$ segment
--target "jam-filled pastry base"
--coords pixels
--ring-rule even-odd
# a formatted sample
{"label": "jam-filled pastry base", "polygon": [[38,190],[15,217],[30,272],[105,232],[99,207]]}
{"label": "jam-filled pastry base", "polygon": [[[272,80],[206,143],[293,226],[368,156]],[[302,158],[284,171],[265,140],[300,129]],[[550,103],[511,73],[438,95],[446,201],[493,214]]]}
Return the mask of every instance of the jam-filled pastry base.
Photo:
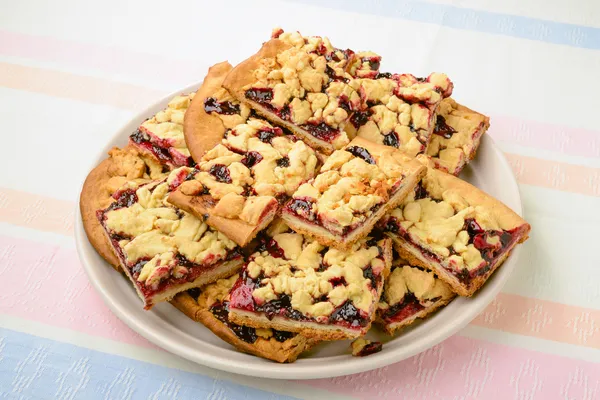
{"label": "jam-filled pastry base", "polygon": [[440,279],[432,272],[418,267],[412,266],[400,259],[396,259],[393,263],[392,270],[385,284],[384,291],[379,304],[376,322],[389,334],[393,334],[402,328],[411,324],[420,318],[424,318],[435,311],[448,304],[456,295],[451,290],[450,286]]}
{"label": "jam-filled pastry base", "polygon": [[441,102],[436,119],[434,131],[426,153],[434,163],[436,168],[454,175],[458,176],[462,170],[475,156],[482,137],[489,127],[489,118],[486,116],[459,104],[449,97]]}
{"label": "jam-filled pastry base", "polygon": [[150,309],[156,303],[169,300],[177,293],[213,282],[224,276],[229,276],[237,271],[243,264],[243,257],[240,248],[223,234],[210,228],[201,220],[167,203],[168,194],[181,182],[177,180],[179,170],[174,170],[166,180],[155,181],[139,186],[132,182],[121,188],[114,195],[115,200],[107,209],[97,211],[97,216],[115,252],[119,257],[121,268],[132,282],[146,309]]}
{"label": "jam-filled pastry base", "polygon": [[[380,221],[380,226],[395,241],[397,250],[402,258],[415,265],[434,271],[436,275],[450,285],[453,291],[462,296],[471,296],[482,286],[489,277],[504,261],[516,245],[525,241],[530,230],[530,225],[507,206],[470,184],[454,176],[430,167],[422,181],[401,205]],[[428,163],[426,156],[418,156],[420,161]]]}
{"label": "jam-filled pastry base", "polygon": [[230,277],[221,279],[200,289],[196,288],[176,295],[170,303],[195,321],[200,322],[220,338],[233,346],[240,351],[282,363],[295,361],[300,354],[314,345],[316,341],[304,337],[295,333],[262,328],[254,328],[238,325],[231,322],[228,317],[229,309],[229,291],[240,275],[235,274]]}
{"label": "jam-filled pastry base", "polygon": [[354,243],[368,235],[377,221],[393,208],[400,204],[406,195],[411,192],[425,172],[425,167],[414,159],[407,156],[400,151],[387,146],[379,145],[357,136],[345,149],[334,152],[323,165],[318,176],[306,183],[300,186],[283,208],[282,217],[291,228],[300,233],[310,236],[323,245],[344,249],[350,248]]}
{"label": "jam-filled pastry base", "polygon": [[361,240],[349,252],[325,247],[297,233],[285,232],[263,237],[257,249],[243,269],[240,277],[230,293],[229,320],[239,324],[260,328],[268,328],[299,333],[307,337],[322,340],[336,340],[363,336],[370,328],[391,262],[391,241],[387,239]]}

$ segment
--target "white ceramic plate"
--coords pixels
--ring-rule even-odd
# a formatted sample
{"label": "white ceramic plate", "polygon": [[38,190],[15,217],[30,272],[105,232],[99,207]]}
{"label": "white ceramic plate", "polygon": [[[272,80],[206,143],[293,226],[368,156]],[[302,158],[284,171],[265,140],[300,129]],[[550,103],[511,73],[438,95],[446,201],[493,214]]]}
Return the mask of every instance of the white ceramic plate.
{"label": "white ceramic plate", "polygon": [[[238,352],[203,326],[191,320],[168,303],[159,304],[150,311],[145,311],[130,282],[108,265],[95,251],[85,235],[80,214],[78,208],[76,212],[75,236],[80,259],[93,285],[113,312],[131,328],[155,344],[171,352],[200,364],[226,371],[253,376],[286,379],[306,379],[338,376],[361,372],[389,365],[417,354],[437,344],[458,331],[478,315],[498,293],[516,266],[519,253],[519,246],[503,265],[473,298],[457,298],[442,310],[423,322],[415,324],[393,339],[373,328],[367,336],[384,342],[383,351],[363,358],[350,356],[349,341],[322,343],[292,364],[280,364]],[[522,209],[518,187],[509,165],[490,137],[484,135],[477,157],[463,173],[463,178],[500,200],[520,214]],[[104,159],[108,150],[114,146],[123,146],[127,143],[128,137],[142,121],[164,108],[172,97],[179,93],[188,93],[197,89],[197,84],[164,98],[138,115],[118,131],[108,145],[99,152],[90,169]]]}

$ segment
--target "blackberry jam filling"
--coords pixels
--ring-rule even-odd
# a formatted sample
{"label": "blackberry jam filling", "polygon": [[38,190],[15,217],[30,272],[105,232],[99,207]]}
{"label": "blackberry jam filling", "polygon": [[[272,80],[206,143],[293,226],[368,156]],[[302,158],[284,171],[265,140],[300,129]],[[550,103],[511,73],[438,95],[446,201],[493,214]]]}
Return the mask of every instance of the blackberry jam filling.
{"label": "blackberry jam filling", "polygon": [[255,250],[261,253],[267,251],[272,257],[279,258],[284,258],[285,254],[283,250],[274,239],[266,237],[262,237],[259,244]]}
{"label": "blackberry jam filling", "polygon": [[296,320],[304,320],[302,313],[292,308],[290,296],[285,294],[281,294],[278,299],[272,300],[266,303],[262,306],[257,307],[257,311],[262,311],[269,320],[271,320],[276,316],[283,317]]}
{"label": "blackberry jam filling", "polygon": [[383,142],[385,145],[390,146],[397,148],[399,147],[400,143],[397,135],[394,131],[384,135]]}
{"label": "blackberry jam filling", "polygon": [[219,102],[216,98],[210,97],[205,100],[204,105],[205,112],[209,113],[211,112],[215,112],[219,114],[225,115],[240,114],[240,108],[239,104],[235,104],[229,101]]}
{"label": "blackberry jam filling", "polygon": [[279,342],[283,342],[295,336],[295,334],[291,332],[280,331],[278,330],[273,330],[273,335],[275,339]]}
{"label": "blackberry jam filling", "polygon": [[273,90],[269,88],[255,88],[249,89],[245,92],[245,97],[258,103],[269,103],[273,98]]}
{"label": "blackberry jam filling", "polygon": [[444,137],[446,139],[451,139],[454,133],[456,133],[456,130],[452,127],[447,124],[445,119],[442,115],[438,115],[436,121],[433,133],[440,136]]}
{"label": "blackberry jam filling", "polygon": [[193,289],[189,289],[187,292],[193,299],[197,300],[201,293],[201,290],[198,288],[191,288]]}
{"label": "blackberry jam filling", "polygon": [[226,165],[220,164],[216,164],[210,167],[209,173],[214,176],[217,181],[220,182],[230,184],[232,183],[232,181],[229,170]]}
{"label": "blackberry jam filling", "polygon": [[362,159],[366,162],[370,164],[376,164],[375,160],[373,158],[368,150],[362,147],[358,146],[351,146],[345,149],[345,150],[353,155]]}
{"label": "blackberry jam filling", "polygon": [[402,301],[390,307],[383,313],[382,317],[388,322],[394,322],[403,320],[411,316],[425,308],[421,305],[419,301],[412,292],[407,292]]}
{"label": "blackberry jam filling", "polygon": [[224,324],[232,331],[242,340],[248,343],[255,343],[258,338],[256,334],[256,330],[253,328],[239,325],[229,322],[228,314],[229,312],[229,301],[224,301],[222,302],[218,302],[212,305],[210,309],[211,313],[220,321]]}
{"label": "blackberry jam filling", "polygon": [[271,144],[272,139],[277,135],[277,132],[273,129],[264,128],[264,129],[258,132],[258,139],[265,143]]}
{"label": "blackberry jam filling", "polygon": [[330,142],[334,139],[340,134],[339,130],[332,127],[328,125],[324,122],[317,123],[309,123],[300,125],[301,128],[311,133],[311,135],[323,141]]}
{"label": "blackberry jam filling", "polygon": [[343,322],[354,328],[359,327],[363,327],[367,325],[369,321],[361,315],[360,311],[349,301],[345,301],[342,305],[335,309],[329,318],[330,322]]}
{"label": "blackberry jam filling", "polygon": [[241,163],[245,165],[247,168],[251,168],[258,163],[263,160],[263,158],[261,154],[255,151],[251,151],[247,153],[246,153],[245,157],[241,160]]}
{"label": "blackberry jam filling", "polygon": [[358,129],[359,128],[368,122],[369,119],[372,114],[369,110],[365,110],[367,111],[355,111],[350,118],[350,122],[354,127]]}
{"label": "blackberry jam filling", "polygon": [[381,342],[373,342],[364,346],[356,355],[357,356],[362,357],[366,356],[382,351],[383,345]]}
{"label": "blackberry jam filling", "polygon": [[316,217],[315,213],[313,212],[313,208],[314,202],[310,200],[298,199],[292,199],[286,207],[291,211],[300,216],[310,221],[314,221]]}
{"label": "blackberry jam filling", "polygon": [[280,167],[289,167],[289,158],[286,156],[284,156],[276,161],[277,166]]}
{"label": "blackberry jam filling", "polygon": [[377,287],[379,283],[380,277],[374,275],[372,267],[369,265],[367,268],[363,269],[363,277],[366,279],[370,279],[371,281],[371,285],[374,289],[375,288]]}
{"label": "blackberry jam filling", "polygon": [[138,198],[135,189],[127,189],[118,193],[118,195],[115,202],[114,202],[107,208],[106,212],[113,210],[131,206],[137,202]]}

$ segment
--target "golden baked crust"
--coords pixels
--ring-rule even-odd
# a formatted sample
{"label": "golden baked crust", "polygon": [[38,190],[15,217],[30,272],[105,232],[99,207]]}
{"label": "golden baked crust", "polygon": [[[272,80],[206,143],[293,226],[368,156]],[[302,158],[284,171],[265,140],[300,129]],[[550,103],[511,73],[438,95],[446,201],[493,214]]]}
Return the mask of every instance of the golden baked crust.
{"label": "golden baked crust", "polygon": [[238,274],[219,280],[203,288],[199,295],[188,292],[180,293],[171,300],[172,304],[190,318],[204,325],[220,338],[233,346],[240,351],[282,363],[294,362],[300,354],[314,345],[316,341],[308,339],[300,335],[284,333],[285,336],[278,340],[271,329],[259,329],[257,333],[253,328],[236,327],[237,332],[242,332],[239,336],[231,327],[232,323],[226,320],[222,321],[212,311],[212,307],[216,306],[221,318],[226,319],[226,305],[229,291],[237,279]]}
{"label": "golden baked crust", "polygon": [[450,97],[442,101],[438,110],[437,120],[431,141],[427,149],[427,154],[434,163],[436,168],[454,175],[458,176],[467,163],[474,158],[482,136],[488,130],[490,123],[488,117],[459,104]]}
{"label": "golden baked crust", "polygon": [[375,242],[365,240],[358,243],[349,251],[345,252],[330,248],[325,248],[295,232],[277,233],[271,238],[265,238],[251,257],[242,274],[231,293],[230,311],[229,318],[234,322],[258,328],[265,327],[300,333],[307,337],[325,340],[333,340],[359,337],[367,332],[371,324],[391,262],[391,240],[385,239]]}
{"label": "golden baked crust", "polygon": [[104,231],[97,218],[96,212],[107,207],[115,200],[111,197],[119,187],[131,180],[141,183],[166,176],[157,160],[152,157],[141,153],[134,146],[127,146],[122,149],[115,147],[108,152],[109,157],[103,161],[89,173],[84,183],[80,197],[80,209],[83,225],[88,239],[97,252],[110,264],[116,269],[120,270],[118,258],[115,254],[112,247],[105,237]]}
{"label": "golden baked crust", "polygon": [[[381,221],[381,226],[388,230],[388,235],[396,242],[399,254],[410,263],[432,270],[452,287],[455,292],[463,296],[470,296],[476,292],[493,272],[497,269],[516,245],[525,241],[530,230],[530,225],[505,205],[479,189],[454,176],[430,167],[418,188],[407,197],[401,206],[391,211],[389,215]],[[426,156],[419,156],[420,161],[428,163]]]}
{"label": "golden baked crust", "polygon": [[[183,129],[186,142],[192,157],[198,163],[206,152],[218,145],[224,137],[226,130],[246,121],[250,111],[247,107],[234,100],[222,86],[224,79],[233,68],[227,61],[213,65],[208,72],[185,114]],[[235,117],[228,114],[221,116],[215,112],[206,112],[205,107],[205,101],[210,98],[220,101],[227,101],[239,109],[239,112],[232,112]]]}
{"label": "golden baked crust", "polygon": [[382,327],[389,334],[393,334],[403,327],[410,325],[416,320],[427,316],[452,301],[456,295],[445,282],[436,277],[431,271],[419,269],[398,258],[394,263],[391,274],[386,281],[383,294],[378,307],[376,323]]}
{"label": "golden baked crust", "polygon": [[343,150],[338,150],[328,158],[317,177],[299,187],[283,210],[282,217],[291,228],[300,233],[310,236],[322,244],[342,249],[347,249],[370,232],[377,221],[393,208],[400,204],[406,195],[410,193],[425,173],[426,169],[423,165],[398,150],[357,137]]}

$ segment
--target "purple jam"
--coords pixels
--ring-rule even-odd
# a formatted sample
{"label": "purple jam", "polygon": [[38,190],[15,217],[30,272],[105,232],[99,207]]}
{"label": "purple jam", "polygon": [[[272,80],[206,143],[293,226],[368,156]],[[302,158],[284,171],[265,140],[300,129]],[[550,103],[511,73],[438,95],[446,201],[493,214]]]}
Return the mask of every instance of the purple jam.
{"label": "purple jam", "polygon": [[398,136],[395,132],[391,132],[389,133],[384,135],[383,142],[384,145],[393,147],[397,148],[400,146],[400,142]]}
{"label": "purple jam", "polygon": [[241,160],[241,163],[245,165],[247,168],[251,168],[258,163],[263,160],[263,158],[261,154],[255,151],[251,151],[247,153],[246,153],[245,157]]}
{"label": "purple jam", "polygon": [[309,123],[301,125],[300,127],[310,133],[314,137],[327,142],[332,142],[340,134],[339,130],[328,125],[324,121],[319,123]]}
{"label": "purple jam", "polygon": [[313,212],[313,208],[314,202],[310,200],[300,199],[293,199],[288,203],[287,208],[290,210],[306,219],[311,221],[315,219],[315,213]]}
{"label": "purple jam", "polygon": [[370,264],[367,268],[363,269],[363,277],[366,279],[370,279],[372,288],[376,288],[378,285],[381,277],[375,275],[371,266]]}
{"label": "purple jam", "polygon": [[354,328],[359,327],[363,327],[367,325],[369,321],[361,315],[360,311],[355,307],[351,301],[348,300],[336,309],[335,309],[329,318],[330,322],[346,322],[349,326]]}
{"label": "purple jam", "polygon": [[355,111],[350,118],[350,122],[354,127],[358,129],[359,128],[368,122],[369,119],[372,114],[369,109],[364,111]]}
{"label": "purple jam", "polygon": [[126,207],[130,207],[138,201],[137,192],[133,189],[127,189],[119,192],[115,200],[107,209],[107,211],[118,209]]}
{"label": "purple jam", "polygon": [[223,183],[231,184],[233,182],[232,181],[229,170],[226,165],[220,164],[216,164],[210,167],[209,173],[214,176],[217,181]]}
{"label": "purple jam", "polygon": [[289,167],[289,158],[286,156],[284,156],[276,161],[277,166],[280,167],[284,168],[285,167]]}
{"label": "purple jam", "polygon": [[204,108],[206,113],[214,112],[220,114],[225,115],[240,114],[240,104],[235,104],[229,101],[219,102],[215,97],[208,97],[204,102]]}
{"label": "purple jam", "polygon": [[222,302],[218,302],[212,305],[210,309],[211,313],[220,321],[224,324],[232,331],[242,340],[248,343],[254,343],[259,338],[256,334],[256,330],[254,328],[238,325],[230,322],[228,317],[229,311],[229,301],[224,301]]}
{"label": "purple jam", "polygon": [[285,254],[282,248],[278,245],[277,241],[271,238],[267,237],[263,237],[255,251],[260,252],[268,252],[272,257],[279,258],[285,258]]}
{"label": "purple jam", "polygon": [[390,307],[384,311],[383,316],[384,319],[389,322],[399,322],[411,316],[420,311],[424,308],[412,292],[407,292],[402,301]]}
{"label": "purple jam", "polygon": [[454,128],[448,125],[444,117],[440,115],[438,115],[436,121],[436,122],[433,133],[440,136],[444,137],[446,139],[451,139],[453,135],[453,134],[457,132]]}
{"label": "purple jam", "polygon": [[370,164],[376,164],[375,160],[373,158],[368,150],[362,147],[358,146],[350,146],[344,150],[350,153],[356,157],[363,159],[366,162]]}
{"label": "purple jam", "polygon": [[258,103],[270,103],[273,98],[273,90],[270,88],[254,88],[246,91],[245,94],[246,98],[247,98]]}
{"label": "purple jam", "polygon": [[381,342],[373,342],[366,344],[356,355],[360,357],[364,357],[382,351],[383,345]]}

